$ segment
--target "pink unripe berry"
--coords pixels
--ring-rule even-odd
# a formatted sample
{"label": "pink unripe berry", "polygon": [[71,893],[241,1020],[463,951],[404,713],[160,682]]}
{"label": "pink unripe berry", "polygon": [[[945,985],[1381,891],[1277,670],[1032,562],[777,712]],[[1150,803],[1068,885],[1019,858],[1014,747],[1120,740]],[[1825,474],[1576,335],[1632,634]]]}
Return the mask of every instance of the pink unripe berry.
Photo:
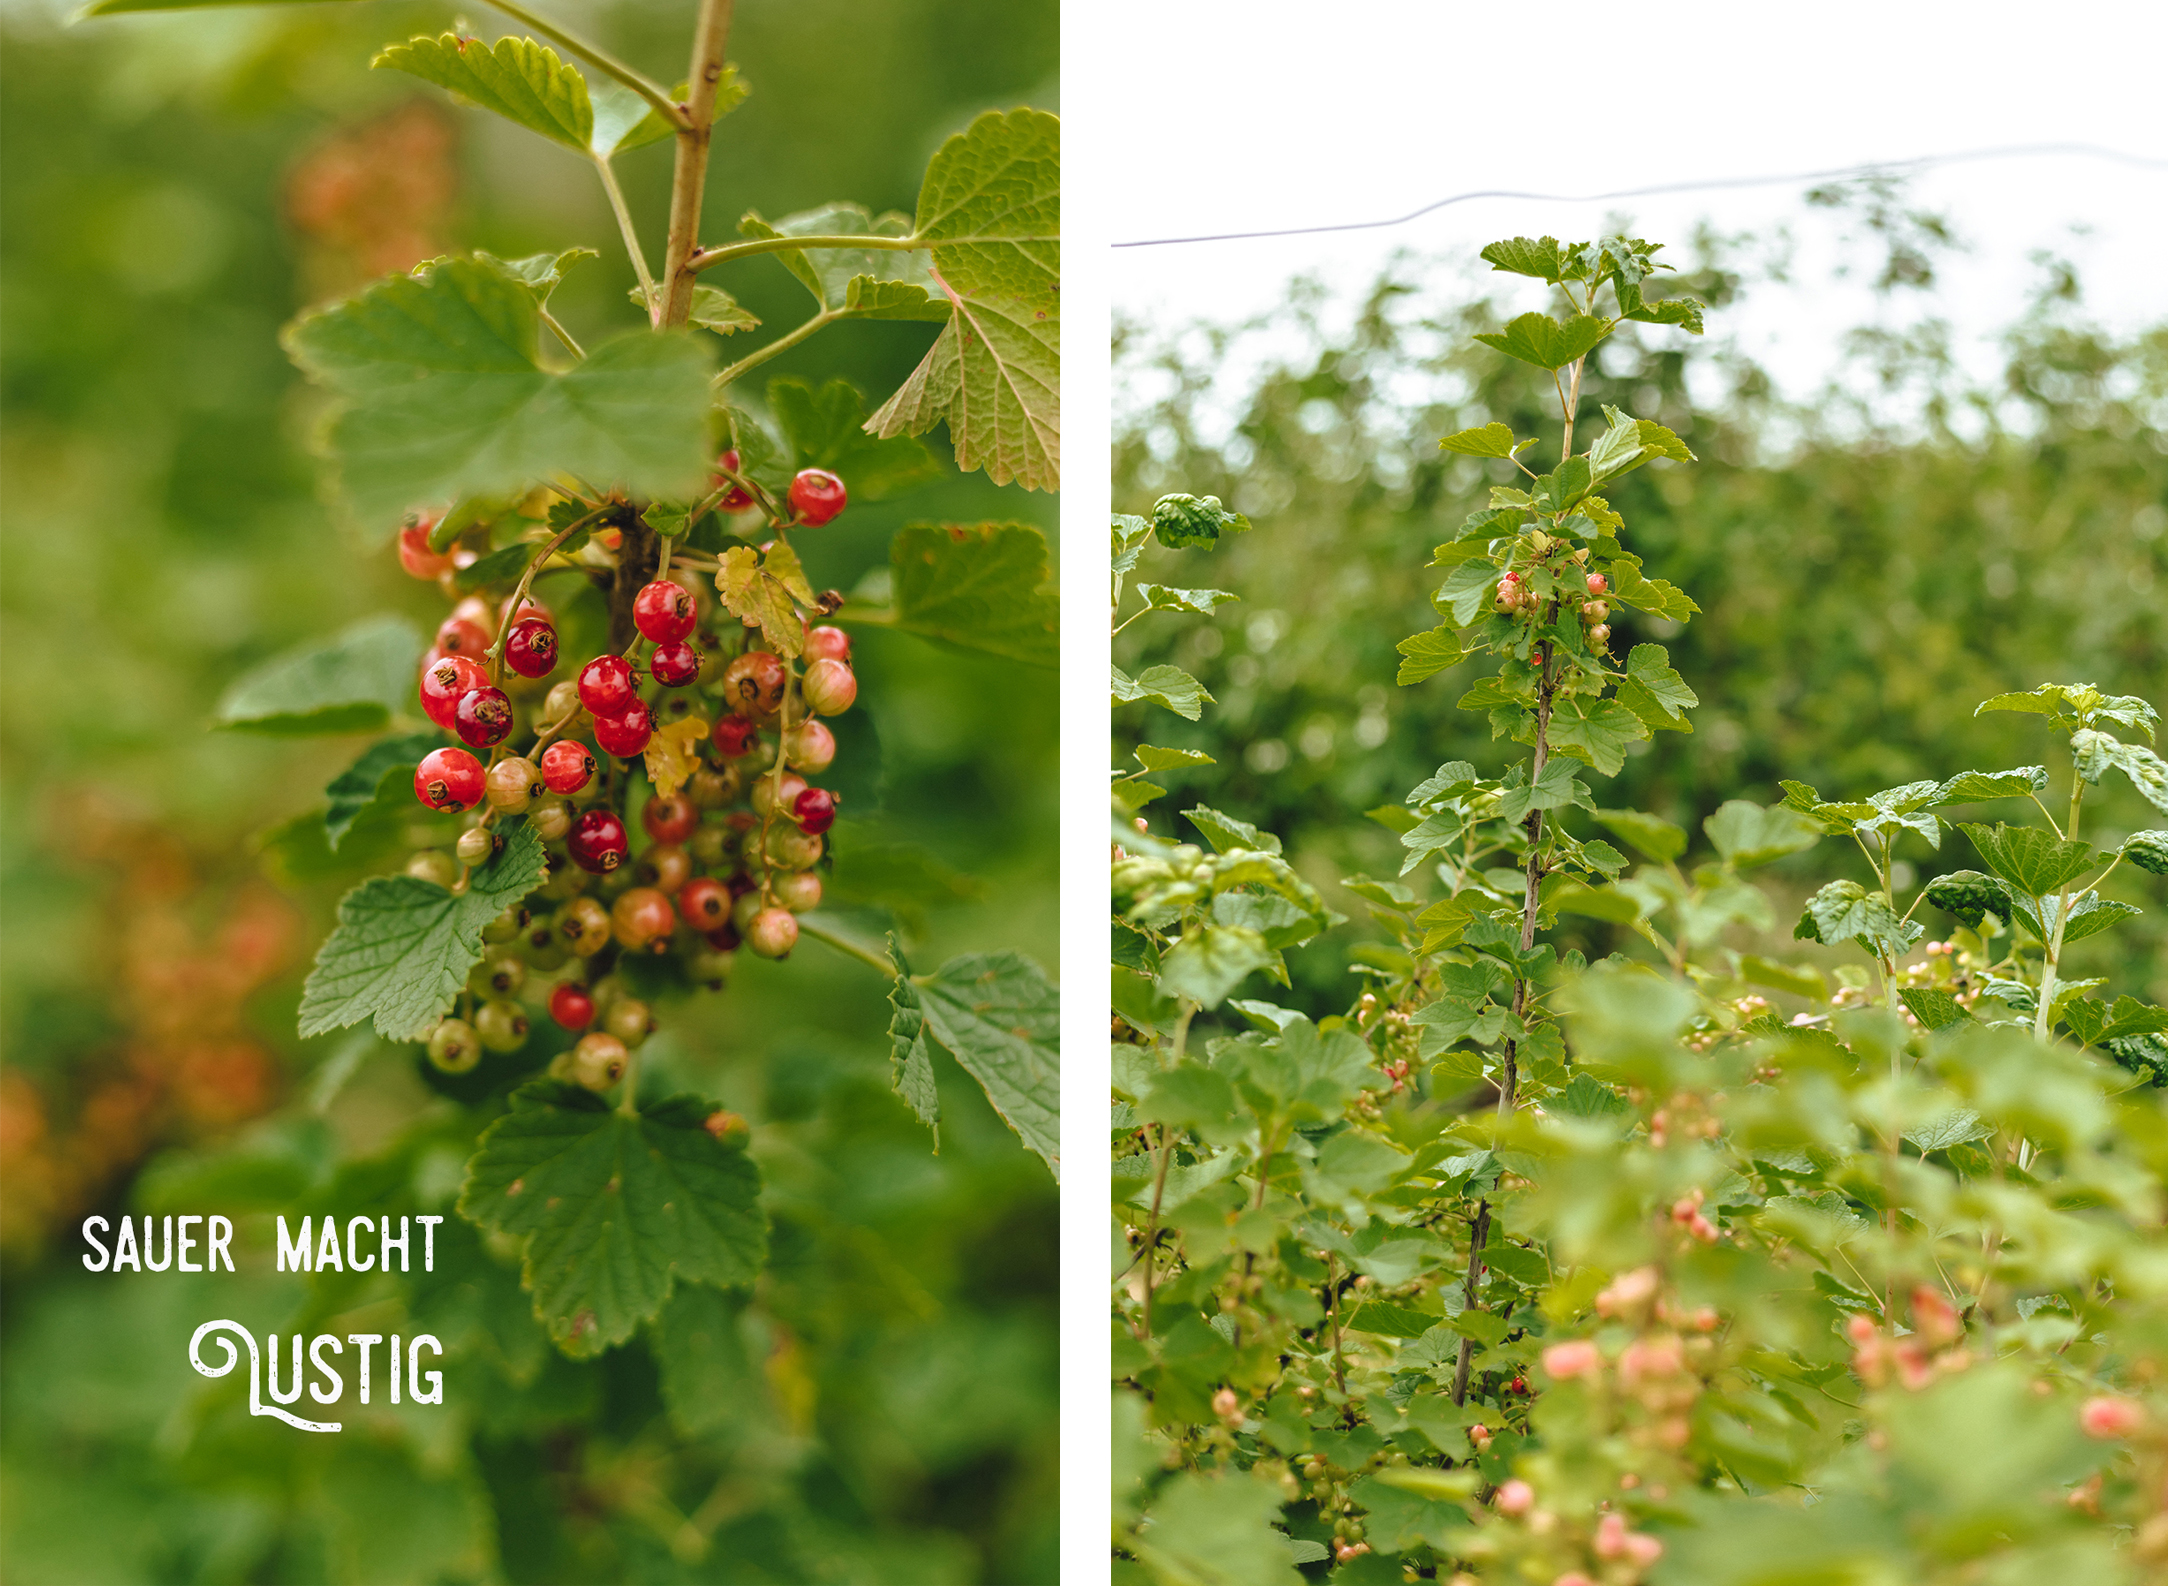
{"label": "pink unripe berry", "polygon": [[2144,1406],[2133,1400],[2112,1396],[2096,1396],[2085,1400],[2080,1411],[2080,1424],[2087,1436],[2104,1440],[2118,1440],[2130,1437],[2145,1426],[2146,1414]]}
{"label": "pink unripe berry", "polygon": [[768,907],[754,914],[744,934],[747,945],[759,956],[776,959],[786,956],[796,944],[799,933],[798,921],[789,911],[781,907]]}
{"label": "pink unripe berry", "polygon": [[786,751],[789,764],[800,770],[816,774],[828,768],[834,759],[836,747],[832,732],[819,720],[809,720],[792,726],[786,737]]}
{"label": "pink unripe berry", "polygon": [[1590,596],[1601,596],[1606,593],[1609,586],[1605,575],[1598,573],[1592,573],[1586,576],[1586,587]]}
{"label": "pink unripe berry", "polygon": [[1592,1340],[1573,1340],[1549,1347],[1543,1353],[1542,1362],[1545,1372],[1556,1380],[1566,1380],[1576,1377],[1598,1375],[1602,1366],[1602,1354]]}
{"label": "pink unripe berry", "polygon": [[809,628],[805,638],[804,653],[807,662],[823,659],[849,661],[851,650],[851,639],[846,631],[831,625],[820,625]]}
{"label": "pink unripe berry", "polygon": [[820,659],[807,668],[802,681],[802,690],[806,705],[818,715],[833,716],[849,710],[855,701],[857,690],[855,675],[847,663],[832,659]]}
{"label": "pink unripe berry", "polygon": [[1517,1516],[1525,1513],[1534,1505],[1535,1495],[1528,1482],[1515,1478],[1504,1483],[1497,1489],[1495,1505],[1499,1512],[1512,1516]]}
{"label": "pink unripe berry", "polygon": [[425,580],[434,579],[451,570],[453,563],[451,554],[434,552],[429,549],[428,539],[438,519],[428,516],[418,516],[401,530],[398,543],[398,555],[402,568],[409,576]]}

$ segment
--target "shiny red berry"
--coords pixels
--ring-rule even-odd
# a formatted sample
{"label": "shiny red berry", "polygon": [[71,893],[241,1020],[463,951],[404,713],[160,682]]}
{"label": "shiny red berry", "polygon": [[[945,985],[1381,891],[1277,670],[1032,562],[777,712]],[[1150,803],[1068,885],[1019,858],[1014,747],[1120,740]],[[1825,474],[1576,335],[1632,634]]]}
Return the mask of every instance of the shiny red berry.
{"label": "shiny red berry", "polygon": [[798,471],[789,488],[788,497],[791,508],[798,521],[808,526],[821,526],[831,521],[845,509],[848,497],[843,481],[833,473],[811,468]]}
{"label": "shiny red berry", "polygon": [[727,885],[713,877],[698,877],[688,882],[680,889],[677,899],[678,912],[692,929],[708,932],[728,925],[733,901]]}
{"label": "shiny red berry", "polygon": [[469,690],[461,696],[456,707],[454,725],[457,734],[465,743],[478,748],[494,747],[510,735],[516,715],[509,699],[502,690],[486,684]]}
{"label": "shiny red berry", "polygon": [[557,660],[557,637],[553,625],[542,617],[527,617],[516,623],[508,633],[505,645],[505,662],[514,672],[523,677],[538,678],[545,676],[555,667]]}
{"label": "shiny red berry", "polygon": [[[752,496],[741,487],[731,483],[718,504],[718,509],[725,512],[733,512],[743,510],[754,504]],[[723,452],[718,460],[720,467],[734,473],[741,472],[740,454],[736,449]],[[714,481],[718,486],[727,483],[721,474],[717,474]]]}
{"label": "shiny red berry", "polygon": [[739,758],[752,750],[758,735],[758,724],[743,716],[732,714],[720,718],[713,731],[713,738],[723,756],[727,759]]}
{"label": "shiny red berry", "polygon": [[830,659],[847,662],[850,656],[852,640],[843,629],[824,624],[810,628],[805,637],[804,654],[808,663],[822,659]]}
{"label": "shiny red berry", "polygon": [[582,706],[598,718],[620,716],[637,699],[637,679],[632,667],[621,655],[607,654],[589,661],[581,670],[578,680],[578,693]]}
{"label": "shiny red berry", "polygon": [[768,651],[749,651],[733,659],[725,671],[723,679],[723,697],[738,713],[756,718],[772,715],[780,708],[788,682],[788,671],[779,657]]}
{"label": "shiny red berry", "polygon": [[584,986],[568,981],[559,983],[552,992],[548,1005],[551,1016],[560,1026],[569,1031],[583,1030],[593,1022],[596,1012],[593,998]]}
{"label": "shiny red berry", "polygon": [[667,794],[649,798],[641,813],[641,822],[648,835],[659,844],[681,844],[687,841],[700,824],[701,812],[684,794]]}
{"label": "shiny red berry", "polygon": [[818,835],[827,831],[834,824],[836,799],[828,790],[809,787],[797,795],[792,808],[792,813],[799,827],[808,834]]}
{"label": "shiny red berry", "polygon": [[465,811],[480,802],[486,791],[486,777],[479,760],[465,749],[446,747],[434,750],[422,759],[415,772],[414,786],[417,799],[431,809],[442,811]]}
{"label": "shiny red berry", "polygon": [[561,795],[575,794],[587,785],[597,771],[597,762],[586,744],[572,740],[558,740],[545,750],[541,759],[541,770],[545,784],[551,792]]}
{"label": "shiny red berry", "polygon": [[398,542],[398,555],[403,571],[416,579],[434,580],[453,568],[453,560],[450,554],[434,552],[429,548],[428,540],[437,520],[430,517],[417,517],[401,529]]}
{"label": "shiny red berry", "polygon": [[604,751],[619,758],[627,758],[639,754],[645,749],[653,734],[653,722],[646,705],[635,697],[621,714],[598,717],[594,730],[596,743]]}
{"label": "shiny red berry", "polygon": [[480,661],[491,643],[488,633],[478,624],[455,613],[441,624],[436,634],[435,647],[440,654],[459,654]]}
{"label": "shiny red berry", "polygon": [[687,686],[697,679],[704,659],[701,651],[688,642],[680,640],[659,645],[650,660],[650,670],[657,682],[672,688]]}
{"label": "shiny red berry", "polygon": [[681,585],[667,579],[657,579],[643,586],[634,597],[634,623],[643,636],[659,644],[668,644],[684,639],[696,625],[697,615],[692,594]]}
{"label": "shiny red berry", "polygon": [[624,862],[629,851],[629,844],[624,824],[615,813],[606,809],[589,809],[576,818],[566,840],[568,853],[581,868],[592,873],[605,873],[615,869]]}
{"label": "shiny red berry", "polygon": [[426,716],[439,727],[448,730],[454,729],[459,701],[468,691],[488,685],[487,673],[476,661],[461,655],[447,655],[433,660],[422,670],[418,687],[419,701]]}

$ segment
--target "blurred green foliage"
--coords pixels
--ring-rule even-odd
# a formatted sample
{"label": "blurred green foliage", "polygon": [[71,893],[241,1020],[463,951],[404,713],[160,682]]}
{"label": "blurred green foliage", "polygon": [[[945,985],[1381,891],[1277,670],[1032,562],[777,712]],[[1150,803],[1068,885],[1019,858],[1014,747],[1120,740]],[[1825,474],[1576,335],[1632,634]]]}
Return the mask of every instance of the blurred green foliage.
{"label": "blurred green foliage", "polygon": [[[1639,744],[1604,799],[1694,825],[1728,797],[1773,802],[1779,778],[1799,778],[1834,799],[1971,767],[2040,761],[2046,745],[2023,721],[1971,715],[1986,695],[2062,679],[2155,696],[2168,668],[2168,439],[2168,327],[2120,340],[2089,326],[2074,276],[2051,261],[2034,301],[2013,307],[2000,383],[1969,380],[1931,310],[1947,226],[1882,188],[1816,196],[1855,207],[1888,259],[1869,272],[1887,294],[1922,294],[1909,331],[1864,327],[1839,340],[1841,370],[1813,400],[1788,400],[1738,348],[1660,328],[1626,327],[1590,362],[1580,412],[1608,402],[1676,429],[1701,462],[1642,470],[1612,493],[1650,574],[1682,586],[1704,612],[1684,628],[1622,613],[1614,653],[1656,639],[1703,702],[1692,731]],[[1179,664],[1221,702],[1193,727],[1151,712],[1150,741],[1212,753],[1218,764],[1154,776],[1171,790],[1154,819],[1201,801],[1283,834],[1295,864],[1347,914],[1366,912],[1332,882],[1354,873],[1395,874],[1402,854],[1391,831],[1362,819],[1453,758],[1495,761],[1480,718],[1454,708],[1479,667],[1398,689],[1396,642],[1435,623],[1427,558],[1512,465],[1439,453],[1439,437],[1496,418],[1524,433],[1555,434],[1555,399],[1543,375],[1467,341],[1528,303],[1482,300],[1451,262],[1399,257],[1357,303],[1297,282],[1285,310],[1247,325],[1120,324],[1114,506],[1140,512],[1167,490],[1219,495],[1258,526],[1214,552],[1150,550],[1135,578],[1242,592],[1208,617],[1167,617],[1117,644],[1118,665]],[[1781,266],[1762,276],[1753,239],[1702,236],[1661,290],[1725,305],[1790,291]],[[2154,913],[2077,948],[2073,969],[2157,1000],[2168,997],[2168,924]],[[1344,974],[1359,926],[1287,955],[1301,1005],[1316,1014],[1345,1008],[1362,988]],[[2150,823],[2144,802],[2122,787],[2100,801],[2103,842]],[[1816,854],[1774,869],[1802,896],[1845,860]],[[1970,863],[1969,851],[1910,849],[1921,878]],[[1595,955],[1627,943],[1595,926],[1572,939]]]}
{"label": "blurred green foliage", "polygon": [[[49,13],[11,9],[0,76],[5,534],[0,540],[0,873],[10,924],[0,955],[0,1136],[7,1144],[2,1554],[9,1578],[84,1581],[1029,1581],[1055,1575],[1054,1187],[946,1057],[940,1154],[889,1087],[886,982],[817,946],[673,1014],[657,1066],[750,1119],[774,1225],[774,1262],[745,1315],[665,1316],[713,1341],[699,1382],[663,1382],[639,1343],[580,1368],[548,1351],[509,1269],[453,1218],[443,1293],[413,1281],[310,1288],[273,1275],[264,1212],[446,1211],[467,1148],[402,1049],[291,1036],[301,974],[353,872],[323,858],[264,879],[257,837],[319,799],[359,741],[276,742],[208,730],[219,694],[251,664],[385,608],[434,626],[442,597],[329,525],[308,451],[316,407],[275,338],[296,308],[435,251],[591,244],[604,252],[554,299],[576,334],[623,314],[632,275],[589,169],[366,62],[379,45],[448,25],[441,7],[242,9],[62,27]],[[908,211],[931,148],[989,105],[1052,104],[1054,8],[909,0],[737,7],[731,51],[755,93],[722,129],[706,207],[711,234],[837,197]],[[855,742],[863,837],[919,846],[954,899],[906,918],[927,960],[994,946],[1054,957],[1054,677],[876,632],[860,639]],[[312,1438],[248,1418],[234,1377],[206,1384],[182,1358],[202,1320],[340,1333],[406,1313],[448,1344],[446,1407],[349,1412],[345,1435]],[[86,1212],[222,1210],[243,1216],[238,1276],[85,1275],[72,1226]],[[1054,521],[1054,502],[945,471],[929,490],[854,512],[805,551],[816,585],[852,588],[907,519]],[[776,361],[774,373],[894,384],[922,355],[932,327],[877,323],[837,329]],[[674,81],[693,8],[614,6],[580,19],[624,55]],[[776,333],[801,315],[802,291],[773,261],[752,261],[727,283]],[[629,199],[656,244],[671,154],[661,147],[621,161]]]}

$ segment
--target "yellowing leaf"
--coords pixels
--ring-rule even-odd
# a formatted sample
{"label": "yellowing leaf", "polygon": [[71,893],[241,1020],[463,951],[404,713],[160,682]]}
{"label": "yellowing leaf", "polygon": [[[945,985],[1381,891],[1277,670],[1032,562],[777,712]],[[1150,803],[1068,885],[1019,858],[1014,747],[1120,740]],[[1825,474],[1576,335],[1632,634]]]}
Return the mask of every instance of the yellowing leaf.
{"label": "yellowing leaf", "polygon": [[646,769],[658,796],[670,796],[683,786],[697,766],[697,746],[709,735],[710,725],[702,716],[694,715],[656,728],[644,751]]}
{"label": "yellowing leaf", "polygon": [[780,539],[769,551],[765,565],[752,547],[736,546],[724,552],[715,578],[718,592],[726,608],[742,621],[758,624],[770,649],[783,656],[797,656],[803,648],[803,623],[793,598],[810,608],[816,602],[795,553]]}

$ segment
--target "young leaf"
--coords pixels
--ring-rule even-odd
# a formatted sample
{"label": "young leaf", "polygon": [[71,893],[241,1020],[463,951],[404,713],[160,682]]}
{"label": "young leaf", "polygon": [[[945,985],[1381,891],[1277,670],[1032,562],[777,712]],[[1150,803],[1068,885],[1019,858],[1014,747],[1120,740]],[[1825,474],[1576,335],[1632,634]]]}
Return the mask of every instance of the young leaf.
{"label": "young leaf", "polygon": [[1609,323],[1600,318],[1576,313],[1563,323],[1541,312],[1530,312],[1512,319],[1501,333],[1478,334],[1474,339],[1509,356],[1549,371],[1560,368],[1585,355],[1609,333]]}
{"label": "young leaf", "polygon": [[[743,307],[728,293],[711,285],[699,284],[694,287],[689,314],[690,323],[724,336],[756,328],[762,323],[759,317]],[[628,292],[629,301],[644,309],[646,304],[644,290],[636,283]]]}
{"label": "young leaf", "polygon": [[747,1285],[756,1277],[767,1255],[767,1222],[759,1204],[760,1176],[739,1139],[713,1137],[703,1125],[713,1107],[691,1096],[675,1096],[628,1116],[580,1086],[542,1079],[513,1092],[510,1111],[483,1134],[458,1201],[460,1213],[485,1229],[526,1239],[521,1280],[533,1297],[535,1312],[565,1354],[590,1358],[625,1340],[661,1312],[675,1284]]}
{"label": "young leaf", "polygon": [[[915,523],[896,533],[890,547],[895,628],[938,642],[1048,668],[1058,665],[1059,598],[1048,584],[1047,548],[1043,533],[1033,526],[1014,523],[988,523],[968,526]],[[1199,712],[1193,698],[1188,712],[1165,700],[1159,701],[1195,720]],[[1175,670],[1154,667],[1145,676]],[[1150,691],[1128,697],[1159,697]],[[1196,696],[1207,696],[1190,680]]]}
{"label": "young leaf", "polygon": [[384,616],[358,623],[327,645],[313,647],[275,659],[244,676],[228,689],[213,717],[215,726],[280,736],[378,731],[414,703],[416,679],[423,646],[419,633],[403,618]]}
{"label": "young leaf", "polygon": [[984,1089],[990,1102],[1028,1148],[1039,1154],[1058,1180],[1060,1171],[1059,991],[1034,961],[1021,954],[1009,951],[955,957],[933,974],[914,980],[927,1034],[939,1042]]}
{"label": "young leaf", "polygon": [[372,879],[344,897],[338,908],[338,925],[320,950],[304,987],[299,1012],[299,1033],[305,1038],[372,1018],[378,1034],[395,1041],[419,1040],[451,1007],[461,985],[481,954],[482,927],[541,883],[545,872],[542,844],[532,827],[522,820],[514,825],[501,852],[470,875],[468,890],[456,894],[436,883],[405,875]]}
{"label": "young leaf", "polygon": [[1212,589],[1183,589],[1141,582],[1134,586],[1147,603],[1147,609],[1173,611],[1191,614],[1208,615],[1220,604],[1240,600],[1239,596],[1227,591]]}
{"label": "young leaf", "polygon": [[329,803],[323,819],[328,845],[335,852],[361,812],[378,802],[395,803],[412,799],[411,774],[417,763],[444,741],[435,733],[416,733],[379,740],[327,785],[325,790]]}
{"label": "young leaf", "polygon": [[1182,769],[1216,763],[1211,756],[1200,751],[1161,747],[1147,744],[1138,746],[1134,756],[1147,771],[1159,772]]}
{"label": "young leaf", "polygon": [[2028,794],[2045,788],[2049,779],[2045,766],[2028,766],[1994,773],[1971,771],[1961,773],[1941,783],[1925,802],[1924,808],[1937,808],[1948,804],[1975,802]]}
{"label": "young leaf", "polygon": [[1454,628],[1442,626],[1400,641],[1395,650],[1403,657],[1396,682],[1403,686],[1414,684],[1455,666],[1464,658],[1464,652]]}
{"label": "young leaf", "polygon": [[1685,712],[1699,705],[1698,697],[1668,663],[1668,652],[1660,645],[1644,644],[1635,646],[1628,657],[1626,676],[1619,685],[1617,699],[1653,730],[1693,731]]}
{"label": "young leaf", "polygon": [[1961,827],[1990,869],[2029,897],[2043,897],[2060,892],[2061,888],[2084,874],[2094,863],[2094,851],[2089,843],[2061,841],[2036,828],[1966,824]]}
{"label": "young leaf", "polygon": [[[589,152],[604,158],[671,138],[676,129],[640,95],[614,81],[603,80],[590,89],[593,121]],[[733,64],[725,64],[716,92],[711,124],[744,102],[750,91]],[[690,99],[689,83],[680,82],[671,96],[681,106]]]}
{"label": "young leaf", "polygon": [[1823,835],[1816,821],[1782,804],[1765,808],[1743,800],[1730,800],[1704,822],[1704,828],[1725,862],[1740,870],[1758,866],[1812,846]]}
{"label": "young leaf", "polygon": [[531,38],[504,37],[491,47],[479,39],[448,32],[436,38],[417,37],[405,44],[388,46],[371,61],[372,67],[400,70],[445,88],[462,101],[491,111],[560,144],[587,152],[595,126],[587,83],[578,68],[560,59],[552,49]]}
{"label": "young leaf", "polygon": [[1213,547],[1223,533],[1248,531],[1252,525],[1246,516],[1227,510],[1216,496],[1197,497],[1179,492],[1161,497],[1154,505],[1150,522],[1162,545],[1169,548]]}
{"label": "young leaf", "polygon": [[1616,599],[1671,621],[1683,622],[1701,610],[1698,605],[1675,586],[1664,580],[1645,578],[1633,563],[1622,559],[1610,564],[1608,570]]}
{"label": "young leaf", "polygon": [[941,478],[941,466],[922,443],[909,437],[878,439],[865,432],[864,395],[849,380],[833,379],[816,388],[801,379],[779,378],[769,381],[766,400],[790,447],[795,470],[811,467],[835,472],[846,481],[852,502],[881,500]]}
{"label": "young leaf", "polygon": [[1511,428],[1502,422],[1493,421],[1480,427],[1463,430],[1442,439],[1439,443],[1441,450],[1458,454],[1479,457],[1507,458],[1512,456],[1516,447],[1516,441]]}
{"label": "young leaf", "polygon": [[1514,783],[1510,778],[1501,795],[1497,812],[1499,818],[1516,824],[1532,812],[1576,805],[1594,809],[1588,790],[1575,776],[1573,764],[1564,759],[1548,760],[1534,783]]}
{"label": "young leaf", "polygon": [[1494,271],[1515,273],[1534,277],[1555,285],[1564,280],[1584,278],[1586,271],[1555,238],[1547,236],[1539,239],[1520,237],[1493,242],[1482,249],[1478,256],[1493,266]]}
{"label": "young leaf", "polygon": [[1222,854],[1238,849],[1277,856],[1283,851],[1279,837],[1251,824],[1202,805],[1181,813],[1204,835],[1215,851]]}
{"label": "young leaf", "polygon": [[1977,928],[1985,914],[1990,913],[2005,921],[2012,920],[2014,904],[2008,885],[2000,879],[1969,870],[1960,870],[1936,878],[1926,886],[1925,895],[1928,902],[1954,915],[1968,927]]}
{"label": "young leaf", "polygon": [[954,302],[949,321],[925,359],[867,425],[877,435],[921,434],[945,419],[960,468],[984,468],[994,483],[1018,482],[1031,489],[1055,489],[1059,481],[1059,120],[1043,111],[988,112],[942,146],[929,164],[917,207],[915,234],[933,244],[931,269]]}
{"label": "young leaf", "polygon": [[1251,973],[1276,963],[1277,955],[1258,931],[1237,925],[1191,925],[1172,948],[1162,955],[1158,985],[1161,995],[1196,1002],[1201,1008],[1214,1008]]}
{"label": "young leaf", "polygon": [[1654,421],[1636,419],[1609,405],[1603,408],[1609,428],[1591,447],[1587,460],[1596,481],[1603,482],[1619,477],[1659,457],[1680,461],[1693,461],[1695,457],[1675,433]]}
{"label": "young leaf", "polygon": [[1828,883],[1809,898],[1794,932],[1796,938],[1820,941],[1833,946],[1857,939],[1875,953],[1894,956],[1903,954],[1926,933],[1918,923],[1899,919],[1879,893],[1867,891],[1853,881],[1843,880]]}
{"label": "young leaf", "polygon": [[2163,812],[2168,814],[2168,763],[2148,747],[2123,742],[2095,729],[2082,729],[2072,734],[2071,745],[2077,773],[2089,783],[2097,783],[2109,768],[2121,769],[2144,798]]}
{"label": "young leaf", "polygon": [[490,254],[478,252],[474,255],[476,259],[500,269],[527,287],[534,295],[538,304],[545,305],[573,265],[601,256],[595,249],[575,247],[558,252],[530,255],[511,260],[501,260]]}
{"label": "young leaf", "polygon": [[1594,815],[1598,821],[1648,858],[1658,863],[1667,863],[1683,852],[1686,845],[1686,833],[1682,828],[1666,820],[1639,811],[1598,809]]}
{"label": "young leaf", "polygon": [[1154,665],[1133,679],[1117,667],[1111,668],[1113,703],[1118,704],[1143,700],[1158,704],[1188,720],[1195,721],[1201,717],[1202,703],[1217,702],[1194,677],[1178,668],[1167,665]]}
{"label": "young leaf", "polygon": [[892,1063],[892,1087],[933,1134],[935,1151],[939,1149],[939,1097],[924,1028],[924,1015],[911,974],[895,935],[888,936],[889,954],[898,971],[889,996],[894,1011],[889,1029]]}
{"label": "young leaf", "polygon": [[1110,784],[1110,793],[1124,808],[1133,813],[1165,794],[1167,790],[1141,775],[1134,774],[1118,778]]}
{"label": "young leaf", "polygon": [[303,369],[345,401],[328,434],[345,493],[363,521],[393,521],[411,505],[484,494],[521,492],[565,472],[647,495],[684,499],[701,489],[707,460],[708,354],[685,335],[633,331],[596,344],[585,360],[558,374],[538,363],[538,306],[529,287],[499,266],[456,256],[384,280],[338,305],[303,315],[285,330],[286,346]]}
{"label": "young leaf", "polygon": [[1478,559],[1466,562],[1454,568],[1433,598],[1433,604],[1440,612],[1451,616],[1453,627],[1464,628],[1473,625],[1480,610],[1491,602],[1492,592],[1500,578],[1500,570],[1487,560]]}
{"label": "young leaf", "polygon": [[770,648],[782,656],[797,656],[803,648],[804,631],[799,605],[811,610],[817,601],[794,555],[779,538],[764,558],[752,546],[733,546],[723,552],[714,578],[722,603],[734,616],[757,624]]}
{"label": "young leaf", "polygon": [[[833,247],[779,251],[774,257],[808,289],[821,309],[839,313],[847,308],[852,282],[863,280],[877,287],[883,282],[909,288],[917,304],[933,304],[936,318],[947,319],[952,308],[945,298],[931,299],[927,290],[935,284],[924,255],[914,250],[862,247]],[[900,239],[913,235],[911,217],[892,211],[876,215],[856,203],[836,202],[790,215],[770,224],[753,211],[741,218],[740,233],[753,238],[783,238],[799,236],[860,236]]]}

